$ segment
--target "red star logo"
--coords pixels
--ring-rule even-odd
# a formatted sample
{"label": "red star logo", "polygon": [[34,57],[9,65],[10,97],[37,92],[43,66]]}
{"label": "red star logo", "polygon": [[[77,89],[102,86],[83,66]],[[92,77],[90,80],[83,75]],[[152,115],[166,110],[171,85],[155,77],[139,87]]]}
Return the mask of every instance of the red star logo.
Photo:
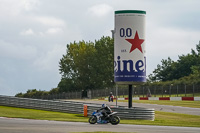
{"label": "red star logo", "polygon": [[143,53],[141,45],[144,41],[144,39],[139,39],[139,37],[137,31],[136,32],[134,39],[124,39],[133,45],[131,47],[129,54],[130,53],[137,48],[138,49]]}

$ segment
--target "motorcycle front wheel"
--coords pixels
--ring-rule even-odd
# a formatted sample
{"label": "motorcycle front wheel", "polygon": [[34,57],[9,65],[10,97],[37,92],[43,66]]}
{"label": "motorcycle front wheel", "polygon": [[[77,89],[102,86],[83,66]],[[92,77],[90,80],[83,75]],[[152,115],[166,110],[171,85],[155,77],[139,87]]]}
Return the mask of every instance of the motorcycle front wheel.
{"label": "motorcycle front wheel", "polygon": [[112,116],[111,119],[110,123],[113,125],[115,125],[119,124],[120,120],[121,119],[117,116]]}
{"label": "motorcycle front wheel", "polygon": [[97,117],[95,116],[91,116],[89,119],[89,123],[92,124],[98,123],[97,122]]}

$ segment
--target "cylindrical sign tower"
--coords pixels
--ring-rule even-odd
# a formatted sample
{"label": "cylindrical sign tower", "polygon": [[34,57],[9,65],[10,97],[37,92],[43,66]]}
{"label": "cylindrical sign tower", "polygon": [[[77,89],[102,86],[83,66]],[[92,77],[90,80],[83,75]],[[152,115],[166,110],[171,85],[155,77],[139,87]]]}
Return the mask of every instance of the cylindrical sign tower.
{"label": "cylindrical sign tower", "polygon": [[145,36],[145,21],[146,11],[136,10],[121,10],[119,11],[115,11],[115,19],[114,40],[114,79],[117,84],[136,84],[146,82],[146,70],[145,41],[146,43]]}

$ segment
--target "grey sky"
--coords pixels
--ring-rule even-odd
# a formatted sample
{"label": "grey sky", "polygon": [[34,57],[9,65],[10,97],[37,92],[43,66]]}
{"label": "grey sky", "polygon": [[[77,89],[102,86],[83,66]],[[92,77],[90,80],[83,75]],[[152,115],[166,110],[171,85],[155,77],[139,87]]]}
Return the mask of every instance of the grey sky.
{"label": "grey sky", "polygon": [[99,39],[103,36],[111,36],[111,31],[114,27],[114,10],[144,10],[147,12],[146,17],[146,40],[147,62],[147,74],[150,74],[154,70],[161,60],[170,57],[174,60],[177,60],[179,55],[190,53],[192,47],[194,50],[196,45],[200,39],[200,8],[199,10],[200,0],[167,0],[163,1],[159,0],[0,0],[0,76],[0,95],[14,95],[20,92],[25,92],[29,89],[49,90],[57,86],[61,78],[58,69],[59,61],[66,50],[66,45],[74,41],[84,40],[87,41],[94,41],[95,39]]}

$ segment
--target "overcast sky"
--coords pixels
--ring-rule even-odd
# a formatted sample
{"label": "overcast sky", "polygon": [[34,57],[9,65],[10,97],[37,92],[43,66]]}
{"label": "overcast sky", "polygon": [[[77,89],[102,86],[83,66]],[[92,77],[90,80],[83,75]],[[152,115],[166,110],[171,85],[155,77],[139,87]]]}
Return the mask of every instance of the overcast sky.
{"label": "overcast sky", "polygon": [[25,93],[28,89],[49,90],[57,86],[61,78],[59,71],[59,61],[66,52],[66,45],[72,42],[81,40],[92,41],[99,39],[103,36],[111,36],[110,30],[114,29],[114,11],[119,10],[142,10],[146,11],[146,45],[147,67],[147,74],[150,74],[162,60],[170,56],[173,60],[177,60],[179,55],[190,53],[191,49],[195,49],[196,44],[199,42],[200,38],[200,8],[199,10],[200,0],[0,0],[0,95],[14,95],[17,93],[21,92]]}

